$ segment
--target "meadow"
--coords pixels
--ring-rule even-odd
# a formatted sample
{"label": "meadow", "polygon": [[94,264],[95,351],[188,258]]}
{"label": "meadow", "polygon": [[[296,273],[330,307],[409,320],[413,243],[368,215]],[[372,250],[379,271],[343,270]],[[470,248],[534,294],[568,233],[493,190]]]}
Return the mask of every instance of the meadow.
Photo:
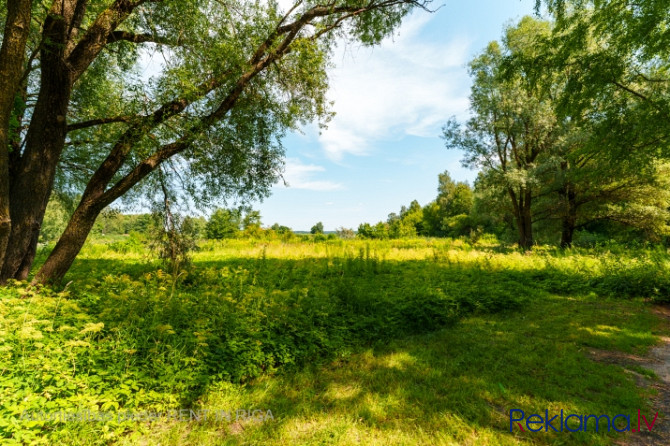
{"label": "meadow", "polygon": [[[608,245],[567,250],[538,246],[526,252],[489,240],[414,239],[385,241],[347,240],[234,240],[201,242],[190,268],[171,275],[137,237],[126,237],[107,243],[88,242],[61,287],[32,289],[20,282],[0,289],[0,434],[3,444],[168,444],[172,445],[475,444],[503,445],[608,444],[625,441],[627,435],[614,432],[510,432],[509,409],[534,413],[637,414],[638,409],[651,413],[651,388],[638,386],[640,377],[653,382],[657,377],[649,369],[595,361],[589,351],[610,351],[644,356],[668,331],[653,311],[654,305],[670,302],[670,261],[666,247]],[[36,419],[36,414],[85,412],[118,414],[108,420]],[[134,414],[163,414],[155,419],[133,419]],[[205,410],[225,413],[230,417],[201,416]]]}

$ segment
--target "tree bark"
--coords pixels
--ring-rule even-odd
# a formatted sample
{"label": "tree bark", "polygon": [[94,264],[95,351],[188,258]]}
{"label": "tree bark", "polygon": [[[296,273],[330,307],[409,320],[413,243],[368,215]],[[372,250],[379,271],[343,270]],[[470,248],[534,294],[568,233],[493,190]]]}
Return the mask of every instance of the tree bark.
{"label": "tree bark", "polygon": [[521,189],[519,192],[519,197],[518,202],[515,202],[515,212],[519,235],[519,246],[525,250],[529,249],[534,245],[532,226],[532,214],[531,210],[532,198],[532,191],[529,189]]}
{"label": "tree bark", "polygon": [[30,29],[31,11],[31,0],[9,0],[7,4],[7,17],[4,30],[2,47],[0,49],[0,268],[1,270],[11,233],[10,182],[9,125],[16,94],[21,81],[25,56],[26,45]]}
{"label": "tree bark", "polygon": [[573,187],[568,183],[565,188],[558,193],[564,197],[566,208],[562,220],[562,225],[561,240],[560,244],[561,248],[570,248],[572,245],[574,232],[576,227],[577,217],[577,211],[576,194]]}
{"label": "tree bark", "polygon": [[65,51],[70,22],[74,13],[74,5],[72,1],[65,0],[61,2],[55,2],[45,21],[43,34],[49,43],[44,45],[41,51],[41,87],[26,138],[26,145],[16,170],[16,176],[10,180],[10,213],[12,222],[9,241],[0,275],[0,282],[13,278],[20,280],[26,279],[29,269],[24,266],[33,262],[40,230],[47,204],[51,194],[58,162],[65,144],[66,130],[66,119],[72,84],[69,68],[65,62]]}

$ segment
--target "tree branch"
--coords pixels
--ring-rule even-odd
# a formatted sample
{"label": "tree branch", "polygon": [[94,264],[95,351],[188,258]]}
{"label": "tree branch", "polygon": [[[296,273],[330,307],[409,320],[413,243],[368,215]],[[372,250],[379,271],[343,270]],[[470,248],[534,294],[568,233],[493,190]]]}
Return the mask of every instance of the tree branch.
{"label": "tree branch", "polygon": [[119,41],[126,41],[138,44],[143,43],[174,44],[174,42],[171,42],[166,38],[162,36],[156,36],[148,33],[144,34],[137,34],[126,31],[113,31],[109,36],[107,40],[107,44],[112,43]]}
{"label": "tree branch", "polygon": [[105,124],[125,122],[126,123],[131,122],[134,117],[130,116],[116,116],[118,117],[104,118],[100,118],[67,125],[66,131],[69,132]]}
{"label": "tree branch", "polygon": [[132,13],[134,9],[143,4],[149,2],[160,2],[163,0],[115,0],[113,4],[100,14],[89,28],[85,34],[72,50],[67,59],[67,62],[70,67],[73,81],[77,80],[105,46],[108,42],[110,34]]}
{"label": "tree branch", "polygon": [[648,97],[622,84],[615,80],[611,82],[616,86],[623,90],[628,92],[641,99],[649,102],[650,100]]}
{"label": "tree branch", "polygon": [[[289,52],[291,43],[296,39],[302,29],[314,19],[335,14],[345,14],[349,17],[374,9],[391,6],[395,4],[414,3],[414,1],[398,0],[388,0],[380,3],[372,2],[365,8],[347,6],[335,8],[331,6],[315,6],[306,11],[292,23],[285,25],[278,25],[270,35],[256,50],[249,61],[250,68],[239,77],[217,109],[194,124],[176,141],[163,145],[153,154],[142,161],[130,172],[98,197],[103,206],[111,203],[144,178],[166,160],[186,149],[201,132],[219,121],[232,109],[244,90],[254,78],[268,66]],[[184,110],[191,100],[183,98],[165,105],[128,130],[119,140],[106,160],[91,180],[92,184],[106,184],[120,168],[133,143],[143,136],[142,129],[149,128]],[[223,76],[218,79],[213,79],[200,86],[197,90],[203,95],[223,84]],[[283,35],[281,42],[274,47],[276,39]],[[107,181],[101,182],[102,177]]]}

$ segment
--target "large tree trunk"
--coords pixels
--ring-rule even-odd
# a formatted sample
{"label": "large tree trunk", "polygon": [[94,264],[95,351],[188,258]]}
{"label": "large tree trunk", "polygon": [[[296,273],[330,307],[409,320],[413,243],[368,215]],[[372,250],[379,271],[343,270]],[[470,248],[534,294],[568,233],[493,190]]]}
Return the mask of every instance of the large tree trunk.
{"label": "large tree trunk", "polygon": [[562,220],[562,229],[560,246],[563,248],[568,248],[572,246],[574,232],[576,227],[577,217],[577,213],[576,194],[573,187],[568,183],[560,193],[565,201],[565,211]]}
{"label": "large tree trunk", "polygon": [[521,198],[518,205],[517,219],[519,234],[519,246],[526,250],[531,248],[534,244],[532,228],[532,215],[531,211],[532,195],[530,189],[520,191]]}
{"label": "large tree trunk", "polygon": [[66,130],[65,121],[70,91],[66,83],[57,82],[58,74],[51,72],[53,74],[43,76],[43,82],[54,84],[49,86],[43,86],[31,123],[26,142],[26,149],[20,161],[17,175],[10,185],[12,227],[9,245],[5,257],[0,280],[15,278],[21,280],[25,279],[27,268],[21,266],[33,263],[39,233],[48,201],[52,191],[58,161],[64,147]]}
{"label": "large tree trunk", "polygon": [[31,0],[9,0],[7,6],[7,17],[4,30],[2,47],[0,49],[0,269],[2,266],[11,232],[10,188],[9,123],[15,100],[15,96],[21,82],[27,39],[30,31],[31,9]]}
{"label": "large tree trunk", "polygon": [[51,194],[59,158],[65,145],[67,112],[70,99],[72,81],[69,69],[65,61],[65,51],[73,9],[72,1],[54,2],[52,14],[48,15],[44,25],[44,36],[49,39],[49,44],[45,44],[41,52],[41,87],[26,138],[26,146],[17,166],[16,175],[10,182],[10,202],[11,228],[9,242],[0,274],[0,282],[13,278],[20,280],[26,279],[35,256],[38,237],[47,204]]}

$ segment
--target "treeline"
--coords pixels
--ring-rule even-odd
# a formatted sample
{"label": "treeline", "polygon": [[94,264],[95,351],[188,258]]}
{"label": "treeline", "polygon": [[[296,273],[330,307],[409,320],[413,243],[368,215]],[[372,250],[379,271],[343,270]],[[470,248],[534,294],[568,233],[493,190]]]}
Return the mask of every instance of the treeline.
{"label": "treeline", "polygon": [[438,195],[435,200],[422,207],[417,200],[412,201],[409,206],[402,206],[399,213],[391,213],[386,221],[381,221],[375,224],[363,223],[358,226],[357,236],[361,238],[376,239],[392,239],[422,236],[427,237],[456,237],[469,235],[478,227],[473,215],[474,193],[471,187],[465,182],[454,182],[447,171],[439,175]]}
{"label": "treeline", "polygon": [[[209,218],[188,216],[179,217],[179,231],[190,240],[218,240],[240,238],[253,238],[320,241],[334,239],[397,239],[419,237],[465,237],[475,241],[485,234],[494,235],[498,240],[517,243],[519,232],[513,208],[499,186],[492,185],[486,171],[481,172],[472,187],[466,182],[456,182],[447,171],[438,175],[437,198],[423,206],[416,200],[376,224],[362,223],[357,229],[341,227],[326,235],[322,221],[313,225],[309,235],[295,233],[292,228],[278,223],[263,228],[260,212],[249,207],[219,208]],[[668,240],[668,190],[647,185],[638,189],[627,184],[590,203],[580,203],[581,212],[577,214],[570,241],[589,245],[597,242],[618,241],[658,242]],[[540,196],[531,208],[532,215],[537,218],[532,222],[536,243],[558,244],[566,241],[565,227],[561,204],[562,192],[553,180],[539,185]],[[153,237],[164,230],[162,216],[156,213],[124,214],[114,208],[102,212],[91,232],[94,238],[111,238],[131,234]],[[40,239],[42,243],[55,241],[68,219],[67,204],[56,199],[49,203]],[[597,215],[599,207],[606,208],[610,213]],[[660,184],[664,178],[656,178]]]}
{"label": "treeline", "polygon": [[[670,191],[663,186],[665,179],[659,176],[646,185],[621,182],[606,194],[593,187],[585,197],[580,197],[577,214],[565,215],[563,204],[564,192],[555,180],[538,184],[538,197],[531,207],[533,241],[543,244],[560,244],[567,247],[574,243],[590,245],[600,242],[668,242]],[[492,185],[486,171],[480,173],[472,188],[467,182],[455,182],[446,171],[438,176],[438,194],[435,200],[423,206],[416,199],[407,206],[402,206],[399,213],[391,213],[386,221],[359,224],[357,234],[350,230],[350,237],[343,237],[339,233],[348,230],[338,229],[338,233],[342,238],[393,239],[417,237],[466,237],[474,242],[486,234],[495,236],[498,240],[511,243],[519,241],[519,229],[512,202],[499,185]],[[565,217],[575,218],[566,226]]]}
{"label": "treeline", "polygon": [[[188,216],[174,215],[176,229],[186,237],[193,240],[202,239],[219,240],[233,238],[279,238],[287,240],[297,236],[291,228],[277,223],[269,227],[262,227],[260,212],[248,206],[242,206],[235,208],[220,208],[214,211],[209,218],[202,216]],[[91,233],[94,238],[114,239],[115,237],[134,234],[145,236],[154,236],[158,233],[166,232],[169,225],[165,221],[165,214],[160,212],[135,214],[124,214],[120,210],[111,208],[103,211],[97,219]],[[50,201],[40,233],[40,242],[47,243],[56,241],[67,223],[70,213],[69,200],[58,197]],[[321,234],[324,227],[321,225]]]}

